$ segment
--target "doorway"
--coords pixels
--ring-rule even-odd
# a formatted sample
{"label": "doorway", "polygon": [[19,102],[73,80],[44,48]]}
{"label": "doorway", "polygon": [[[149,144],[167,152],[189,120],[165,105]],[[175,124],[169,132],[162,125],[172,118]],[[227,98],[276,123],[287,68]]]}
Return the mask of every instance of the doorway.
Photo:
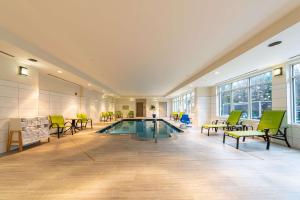
{"label": "doorway", "polygon": [[145,117],[145,103],[142,101],[137,101],[136,104],[136,117]]}
{"label": "doorway", "polygon": [[159,116],[160,118],[167,117],[167,102],[159,102]]}

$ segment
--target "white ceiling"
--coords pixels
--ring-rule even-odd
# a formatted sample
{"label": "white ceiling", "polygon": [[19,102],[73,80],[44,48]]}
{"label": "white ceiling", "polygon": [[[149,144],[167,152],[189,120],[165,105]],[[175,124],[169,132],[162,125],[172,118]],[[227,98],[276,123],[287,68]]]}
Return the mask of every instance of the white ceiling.
{"label": "white ceiling", "polygon": [[[293,60],[292,57],[299,55],[295,59],[300,59],[300,22],[281,32],[257,46],[244,53],[232,60],[212,71],[206,74],[198,79],[183,87],[168,96],[171,97],[176,96],[184,92],[189,90],[194,87],[201,87],[212,86],[219,83],[226,81],[230,79],[234,79],[240,76],[247,75],[247,73],[256,73],[262,70]],[[283,41],[280,45],[272,47],[268,47],[268,43],[269,44],[276,41]]]}
{"label": "white ceiling", "polygon": [[129,96],[160,96],[164,95],[194,74],[205,68],[207,65],[250,38],[268,26],[282,17],[300,4],[299,0],[214,0],[162,0],[127,0],[121,1],[109,0],[105,1],[95,0],[53,0],[49,1],[31,0],[11,0],[7,1],[0,1],[0,25],[1,29],[13,34],[32,46],[26,46],[28,51],[35,47],[48,54],[50,58],[62,61],[62,69],[64,64],[71,66],[83,75],[85,79],[89,77],[122,95]]}
{"label": "white ceiling", "polygon": [[[106,90],[106,88],[99,87],[98,85],[94,84],[89,81],[84,79],[81,77],[67,71],[63,69],[45,61],[11,44],[4,41],[0,40],[0,50],[4,51],[5,52],[10,52],[8,53],[12,55],[15,56],[9,59],[13,59],[24,66],[31,66],[36,68],[40,71],[39,72],[45,75],[51,75],[56,77],[82,86],[86,88],[87,89],[97,91],[105,96],[116,96],[109,91]],[[32,58],[39,60],[37,61],[39,62],[32,62],[27,59]],[[7,58],[9,57],[8,56],[1,54],[1,56],[5,56]]]}

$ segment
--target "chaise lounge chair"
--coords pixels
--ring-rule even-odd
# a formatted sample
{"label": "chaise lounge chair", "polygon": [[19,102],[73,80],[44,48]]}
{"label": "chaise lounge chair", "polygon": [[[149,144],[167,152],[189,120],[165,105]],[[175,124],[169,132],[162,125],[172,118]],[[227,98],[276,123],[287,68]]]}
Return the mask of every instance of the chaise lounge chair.
{"label": "chaise lounge chair", "polygon": [[284,133],[280,132],[280,127],[286,111],[267,110],[265,111],[264,111],[260,120],[256,132],[255,130],[245,131],[225,131],[224,134],[223,139],[223,143],[225,143],[225,137],[228,136],[236,139],[236,149],[240,148],[239,147],[239,140],[242,136],[244,142],[246,137],[252,137],[256,136],[263,137],[264,139],[267,143],[266,149],[268,150],[270,145],[270,138],[280,139],[278,137],[283,136],[288,146],[290,147],[290,146],[287,140],[286,133],[286,127]]}
{"label": "chaise lounge chair", "polygon": [[226,122],[221,124],[218,124],[218,120],[217,120],[211,124],[206,124],[202,125],[201,129],[201,133],[203,133],[203,129],[208,129],[208,137],[210,133],[210,129],[214,129],[216,133],[217,132],[219,128],[225,129],[226,127],[228,131],[229,130],[233,130],[238,123],[242,114],[242,111],[238,110],[235,110],[231,112]]}

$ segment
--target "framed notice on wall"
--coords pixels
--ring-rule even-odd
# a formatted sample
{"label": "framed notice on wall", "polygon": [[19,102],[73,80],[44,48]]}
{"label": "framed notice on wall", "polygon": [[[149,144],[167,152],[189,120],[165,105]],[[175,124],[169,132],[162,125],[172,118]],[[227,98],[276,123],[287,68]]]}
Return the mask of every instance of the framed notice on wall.
{"label": "framed notice on wall", "polygon": [[129,106],[127,105],[123,105],[122,108],[122,110],[129,110]]}

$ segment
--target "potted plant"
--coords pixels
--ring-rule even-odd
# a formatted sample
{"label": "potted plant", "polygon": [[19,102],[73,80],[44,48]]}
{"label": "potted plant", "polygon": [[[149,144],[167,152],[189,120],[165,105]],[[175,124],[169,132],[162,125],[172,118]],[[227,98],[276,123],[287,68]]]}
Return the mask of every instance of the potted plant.
{"label": "potted plant", "polygon": [[152,117],[155,118],[156,118],[156,112],[155,114],[156,107],[153,105],[151,105],[150,108],[151,111],[152,109]]}

